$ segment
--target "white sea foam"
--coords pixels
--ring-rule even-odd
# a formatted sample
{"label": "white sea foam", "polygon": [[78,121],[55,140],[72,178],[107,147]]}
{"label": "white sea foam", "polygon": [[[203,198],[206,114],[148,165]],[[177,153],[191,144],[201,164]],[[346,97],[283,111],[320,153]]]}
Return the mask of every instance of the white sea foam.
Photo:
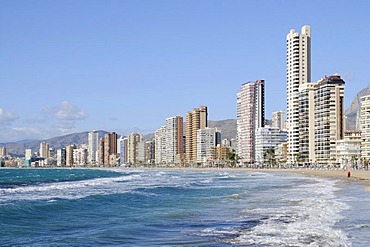
{"label": "white sea foam", "polygon": [[[340,213],[344,210],[348,209],[348,205],[338,200],[335,195],[336,189],[334,185],[335,181],[321,180],[318,179],[316,183],[297,186],[296,188],[283,190],[276,194],[270,193],[271,199],[276,200],[275,206],[269,207],[262,207],[246,210],[246,214],[261,218],[261,223],[254,227],[242,231],[240,235],[231,241],[233,244],[267,246],[350,246],[348,238],[344,232],[335,227],[336,222],[342,218]],[[284,206],[275,207],[281,204]]]}

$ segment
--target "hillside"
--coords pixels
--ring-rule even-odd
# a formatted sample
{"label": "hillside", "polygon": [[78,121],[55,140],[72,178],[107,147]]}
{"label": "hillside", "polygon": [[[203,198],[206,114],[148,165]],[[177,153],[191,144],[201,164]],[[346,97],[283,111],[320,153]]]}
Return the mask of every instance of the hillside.
{"label": "hillside", "polygon": [[356,121],[357,113],[359,109],[360,105],[360,100],[362,96],[369,95],[370,93],[370,84],[368,84],[366,88],[362,89],[355,97],[352,101],[351,105],[346,109],[345,114],[347,118],[346,125],[346,129],[349,130],[355,130],[356,128]]}
{"label": "hillside", "polygon": [[[26,140],[18,142],[6,143],[1,143],[0,146],[6,147],[7,153],[16,156],[24,156],[25,149],[32,149],[32,153],[38,151],[40,146],[40,142],[44,141],[48,143],[51,148],[59,149],[64,147],[70,144],[75,144],[79,145],[84,144],[88,142],[88,132],[84,132],[80,133],[75,133],[62,136],[54,137],[49,139],[43,140],[32,140],[28,141]],[[99,131],[99,138],[103,136],[109,132],[103,131]]]}

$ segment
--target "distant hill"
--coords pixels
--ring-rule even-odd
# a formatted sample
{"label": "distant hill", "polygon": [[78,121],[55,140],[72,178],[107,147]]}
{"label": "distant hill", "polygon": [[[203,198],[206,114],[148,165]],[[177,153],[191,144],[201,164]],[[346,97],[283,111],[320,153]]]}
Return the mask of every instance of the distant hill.
{"label": "distant hill", "polygon": [[355,130],[356,128],[356,123],[357,113],[359,109],[360,105],[360,101],[361,97],[366,95],[370,95],[370,84],[368,84],[366,88],[362,89],[355,97],[352,101],[351,105],[349,106],[345,112],[345,114],[347,118],[346,125],[346,129],[349,130]]}
{"label": "distant hill", "polygon": [[229,139],[235,139],[237,134],[237,120],[235,119],[226,119],[228,120],[213,121],[209,121],[208,124],[211,127],[215,127],[219,129],[221,131],[221,135],[222,139],[228,138]]}
{"label": "distant hill", "polygon": [[[25,149],[30,149],[34,152],[38,151],[40,146],[40,142],[44,141],[48,143],[51,148],[59,149],[64,147],[70,144],[78,144],[76,145],[86,144],[88,141],[88,132],[84,132],[80,133],[75,133],[56,137],[44,140],[25,140],[16,142],[8,143],[1,143],[0,146],[6,147],[7,153],[16,156],[24,156]],[[108,132],[104,131],[99,131],[99,138],[104,136]]]}

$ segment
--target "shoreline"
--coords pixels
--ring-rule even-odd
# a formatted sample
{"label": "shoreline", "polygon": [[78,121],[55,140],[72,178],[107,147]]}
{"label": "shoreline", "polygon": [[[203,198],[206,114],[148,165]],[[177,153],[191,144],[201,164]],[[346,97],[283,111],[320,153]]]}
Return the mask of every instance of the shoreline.
{"label": "shoreline", "polygon": [[[304,168],[290,168],[286,169],[272,168],[266,169],[244,168],[213,168],[179,167],[118,167],[56,167],[44,168],[40,167],[35,169],[104,169],[135,170],[151,170],[184,171],[215,171],[238,172],[265,172],[288,173],[293,173],[324,178],[337,179],[346,182],[355,182],[360,183],[364,186],[366,191],[370,191],[370,170],[350,170],[352,176],[348,177],[347,174],[348,171],[344,170],[316,170]],[[0,167],[0,170],[5,169],[22,169],[24,168],[6,167]]]}

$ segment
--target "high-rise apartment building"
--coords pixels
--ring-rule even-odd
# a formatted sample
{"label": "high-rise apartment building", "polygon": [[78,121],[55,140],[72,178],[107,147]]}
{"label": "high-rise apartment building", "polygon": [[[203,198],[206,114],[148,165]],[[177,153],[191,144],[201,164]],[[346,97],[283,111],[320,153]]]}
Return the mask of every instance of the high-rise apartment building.
{"label": "high-rise apartment building", "polygon": [[32,149],[25,149],[25,160],[30,160],[32,156]]}
{"label": "high-rise apartment building", "polygon": [[208,127],[208,114],[207,107],[205,106],[200,106],[199,108],[195,108],[192,112],[188,112],[186,115],[186,159],[188,163],[196,163],[197,161],[197,130],[199,129],[203,129],[207,127]]}
{"label": "high-rise apartment building", "polygon": [[317,163],[327,164],[335,162],[336,158],[336,145],[338,140],[342,140],[344,137],[344,125],[345,127],[344,118],[344,87],[345,83],[339,75],[332,75],[317,82],[317,87],[314,94],[315,108],[315,158]]}
{"label": "high-rise apartment building", "polygon": [[288,162],[292,162],[299,154],[299,142],[300,138],[299,127],[299,86],[303,84],[311,81],[311,33],[310,26],[302,26],[301,34],[297,32],[293,29],[287,34],[286,41],[287,56],[286,57],[287,95],[287,120],[288,142]]}
{"label": "high-rise apartment building", "polygon": [[74,162],[73,157],[73,150],[77,148],[78,147],[74,144],[70,145],[69,144],[66,148],[66,166],[68,167],[73,166]]}
{"label": "high-rise apartment building", "polygon": [[5,157],[7,154],[6,147],[0,147],[0,157]]}
{"label": "high-rise apartment building", "polygon": [[41,142],[40,144],[39,155],[41,158],[45,158],[45,159],[49,158],[49,144],[45,142]]}
{"label": "high-rise apartment building", "polygon": [[206,163],[208,158],[211,158],[212,152],[211,146],[212,147],[218,146],[217,145],[217,139],[219,138],[217,133],[221,133],[215,128],[211,128],[207,127],[207,128],[197,130],[197,163]]}
{"label": "high-rise apartment building", "polygon": [[363,158],[370,159],[370,108],[370,95],[366,95],[362,97],[361,96],[360,116],[360,127],[362,139],[362,145],[361,149],[362,153],[361,155]]}
{"label": "high-rise apartment building", "polygon": [[299,90],[299,135],[299,152],[300,153],[290,158],[292,163],[300,162],[307,163],[313,163],[315,160],[315,101],[314,99],[315,91],[317,87],[317,83],[307,83],[300,85]]}
{"label": "high-rise apartment building", "polygon": [[161,126],[160,128],[155,131],[155,163],[157,164],[161,164],[165,163],[167,159],[166,156],[166,126]]}
{"label": "high-rise apartment building", "polygon": [[114,132],[107,134],[104,137],[104,164],[107,165],[112,166],[117,164],[118,153],[117,150],[117,134]]}
{"label": "high-rise apartment building", "polygon": [[128,138],[128,160],[129,158],[128,163],[131,164],[137,164],[139,160],[139,149],[138,144],[143,141],[143,139],[142,134],[136,133],[131,133]]}
{"label": "high-rise apartment building", "polygon": [[281,130],[284,130],[285,128],[285,112],[281,110],[280,111],[274,112],[272,114],[272,127],[277,128]]}
{"label": "high-rise apartment building", "polygon": [[98,157],[98,161],[99,165],[104,165],[105,149],[105,138],[103,137],[99,139],[99,144]]}
{"label": "high-rise apartment building", "polygon": [[62,167],[66,166],[66,149],[64,148],[60,149],[58,149],[57,152],[57,166]]}
{"label": "high-rise apartment building", "polygon": [[184,133],[183,126],[183,117],[178,116],[174,116],[166,119],[166,130],[165,128],[166,136],[166,163],[169,164],[181,163],[182,160],[184,155],[183,134]]}
{"label": "high-rise apartment building", "polygon": [[99,146],[98,131],[93,130],[88,133],[88,163],[91,164],[96,164],[98,160],[98,150]]}
{"label": "high-rise apartment building", "polygon": [[237,131],[238,145],[237,150],[243,164],[246,165],[250,165],[254,163],[255,159],[255,133],[257,129],[264,126],[265,119],[264,108],[265,101],[264,90],[264,80],[258,80],[255,82],[250,82],[244,83],[241,87],[241,91],[237,95]]}

